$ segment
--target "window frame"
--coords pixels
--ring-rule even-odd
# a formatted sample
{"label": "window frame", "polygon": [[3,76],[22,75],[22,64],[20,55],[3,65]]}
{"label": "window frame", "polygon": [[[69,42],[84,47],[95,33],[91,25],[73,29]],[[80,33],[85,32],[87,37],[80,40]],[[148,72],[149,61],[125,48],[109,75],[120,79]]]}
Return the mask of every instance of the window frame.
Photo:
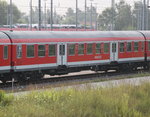
{"label": "window frame", "polygon": [[[76,44],[68,44],[68,56],[74,56],[76,53]],[[73,45],[74,47],[74,53],[73,54],[69,52],[71,51],[69,50],[73,50],[69,47]]]}
{"label": "window frame", "polygon": [[59,56],[65,56],[66,52],[66,48],[65,50],[66,46],[65,44],[61,44],[60,46],[59,44]]}
{"label": "window frame", "polygon": [[143,41],[141,41],[141,51],[143,52],[145,49],[145,42]]}
{"label": "window frame", "polygon": [[[103,50],[104,54],[108,54],[110,51],[110,43],[104,43],[103,46]],[[106,44],[108,44],[108,46],[106,46],[108,50],[109,51],[105,51],[106,48],[105,47]]]}
{"label": "window frame", "polygon": [[[48,56],[51,57],[55,57],[56,55],[57,48],[55,47],[57,47],[56,44],[48,44]],[[53,55],[50,55],[50,46],[54,46],[54,50],[55,50]]]}
{"label": "window frame", "polygon": [[[17,58],[19,59],[22,58],[22,45],[16,45],[16,58]],[[19,50],[21,50],[21,51],[18,51],[18,47],[21,47],[21,49],[19,49]],[[21,55],[21,56],[18,56],[18,53],[19,53],[19,55]],[[21,53],[21,54],[20,54]]]}
{"label": "window frame", "polygon": [[[93,43],[87,43],[86,46],[86,51],[87,55],[92,55],[93,53]],[[88,51],[90,48],[88,48],[89,44],[91,47],[91,52],[89,54],[89,51]]]}
{"label": "window frame", "polygon": [[[132,52],[132,42],[131,42],[127,42],[126,45],[126,51],[129,52]],[[128,48],[128,44],[130,43],[131,45],[131,50],[129,51]]]}
{"label": "window frame", "polygon": [[[134,48],[134,52],[138,52],[139,50],[139,42],[134,42]],[[138,45],[135,46],[136,43]],[[135,51],[135,49],[136,49],[136,50]]]}
{"label": "window frame", "polygon": [[112,43],[112,51],[110,52],[115,53],[117,52],[117,43]]}
{"label": "window frame", "polygon": [[[26,45],[26,57],[29,58],[34,58],[35,56],[35,45],[33,44],[28,44],[30,45]],[[33,53],[34,55],[29,57],[28,54],[28,46],[33,46],[33,50],[34,48]]]}
{"label": "window frame", "polygon": [[[45,57],[46,55],[46,45],[44,44],[38,44],[38,54],[37,52],[38,56],[39,57]],[[44,50],[40,50],[39,52],[39,46],[44,46]],[[39,53],[40,52],[44,52],[44,56],[40,56]]]}
{"label": "window frame", "polygon": [[[84,51],[85,45],[84,43],[80,43],[82,44],[78,44],[78,55],[84,55],[86,53]],[[82,54],[79,53],[79,46],[82,45],[83,45],[82,51],[84,52]]]}
{"label": "window frame", "polygon": [[[6,60],[8,59],[8,45],[4,45],[3,48],[3,59]],[[6,46],[7,48],[7,54],[6,54],[5,49]],[[6,56],[5,58],[5,54]]]}
{"label": "window frame", "polygon": [[[120,53],[124,53],[125,51],[125,42],[120,42],[119,45],[119,51]],[[123,44],[123,48],[122,49],[121,44]],[[120,50],[123,49],[123,51]]]}
{"label": "window frame", "polygon": [[150,41],[148,41],[148,51],[150,51]]}
{"label": "window frame", "polygon": [[[96,54],[101,54],[103,52],[101,51],[102,44],[101,43],[97,43],[95,44],[95,52]],[[98,49],[97,46],[99,44],[100,46]],[[97,50],[99,50],[99,52]],[[98,52],[98,53],[97,53]]]}

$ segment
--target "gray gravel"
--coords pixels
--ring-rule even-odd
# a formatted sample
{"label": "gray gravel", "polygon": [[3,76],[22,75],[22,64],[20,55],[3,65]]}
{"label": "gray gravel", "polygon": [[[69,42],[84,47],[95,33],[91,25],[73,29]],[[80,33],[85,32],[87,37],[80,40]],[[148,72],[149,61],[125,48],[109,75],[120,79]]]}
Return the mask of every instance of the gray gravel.
{"label": "gray gravel", "polygon": [[[89,83],[77,85],[68,86],[60,87],[55,88],[47,89],[36,90],[36,92],[40,92],[42,91],[54,89],[55,90],[65,90],[69,88],[75,88],[81,90],[86,88],[87,87],[97,88],[102,87],[102,88],[109,87],[113,87],[121,85],[127,85],[125,84],[132,85],[140,85],[142,83],[146,82],[150,82],[150,76],[146,76],[148,77],[141,77],[126,79],[115,80],[107,81],[93,83]],[[13,94],[15,96],[20,96],[25,95],[32,92],[33,91],[25,91],[23,92],[11,93],[9,94]]]}

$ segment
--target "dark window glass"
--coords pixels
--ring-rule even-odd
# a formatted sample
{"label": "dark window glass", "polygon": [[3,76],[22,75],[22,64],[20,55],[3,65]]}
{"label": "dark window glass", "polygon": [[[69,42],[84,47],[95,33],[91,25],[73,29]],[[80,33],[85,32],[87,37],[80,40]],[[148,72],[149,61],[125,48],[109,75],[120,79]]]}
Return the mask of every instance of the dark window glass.
{"label": "dark window glass", "polygon": [[128,42],[127,45],[127,51],[130,52],[131,52],[132,49],[130,48],[132,48],[131,43],[132,42]]}
{"label": "dark window glass", "polygon": [[70,44],[68,45],[69,55],[75,55],[75,44]]}
{"label": "dark window glass", "polygon": [[138,42],[134,42],[134,51],[137,52],[139,47],[138,44]]}
{"label": "dark window glass", "polygon": [[150,42],[148,42],[148,49],[150,52]]}
{"label": "dark window glass", "polygon": [[45,45],[38,45],[38,56],[42,57],[45,56]]}
{"label": "dark window glass", "polygon": [[8,46],[4,46],[4,59],[8,59]]}
{"label": "dark window glass", "polygon": [[65,45],[60,45],[59,48],[59,54],[61,55],[65,55]]}
{"label": "dark window glass", "polygon": [[116,43],[112,43],[112,52],[115,53],[116,51]]}
{"label": "dark window glass", "polygon": [[142,45],[141,50],[144,51],[144,44],[146,43],[142,42]]}
{"label": "dark window glass", "polygon": [[84,44],[79,44],[78,47],[78,53],[79,55],[83,55],[84,53]]}
{"label": "dark window glass", "polygon": [[99,43],[97,44],[96,45],[96,54],[100,54],[101,52],[101,44]]}
{"label": "dark window glass", "polygon": [[22,45],[17,45],[17,58],[21,58],[22,56]]}
{"label": "dark window glass", "polygon": [[27,57],[34,57],[34,45],[27,45]]}
{"label": "dark window glass", "polygon": [[124,43],[120,43],[120,52],[124,52],[125,44]]}
{"label": "dark window glass", "polygon": [[92,54],[93,52],[93,47],[92,49],[93,45],[94,44],[87,44],[87,54]]}
{"label": "dark window glass", "polygon": [[49,45],[49,56],[56,56],[56,45]]}
{"label": "dark window glass", "polygon": [[109,51],[109,43],[104,43],[104,53],[108,53]]}

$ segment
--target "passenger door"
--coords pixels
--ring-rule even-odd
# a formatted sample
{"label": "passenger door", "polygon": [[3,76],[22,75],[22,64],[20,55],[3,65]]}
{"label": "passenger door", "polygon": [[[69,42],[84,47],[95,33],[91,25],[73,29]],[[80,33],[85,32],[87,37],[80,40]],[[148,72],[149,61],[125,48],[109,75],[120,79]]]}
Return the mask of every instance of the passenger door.
{"label": "passenger door", "polygon": [[113,61],[118,61],[118,42],[111,42],[110,53],[110,60]]}
{"label": "passenger door", "polygon": [[58,53],[57,58],[57,64],[60,65],[66,65],[67,63],[67,44],[61,43],[59,44],[58,44],[57,48],[58,52],[57,55]]}

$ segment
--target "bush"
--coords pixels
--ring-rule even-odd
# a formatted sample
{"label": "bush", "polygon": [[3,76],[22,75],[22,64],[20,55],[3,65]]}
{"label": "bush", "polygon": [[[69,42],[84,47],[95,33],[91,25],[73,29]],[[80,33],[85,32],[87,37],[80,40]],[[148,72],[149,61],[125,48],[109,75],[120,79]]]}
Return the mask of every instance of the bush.
{"label": "bush", "polygon": [[0,106],[6,106],[12,103],[12,102],[14,98],[13,96],[9,95],[10,96],[6,95],[6,93],[4,91],[0,90]]}

